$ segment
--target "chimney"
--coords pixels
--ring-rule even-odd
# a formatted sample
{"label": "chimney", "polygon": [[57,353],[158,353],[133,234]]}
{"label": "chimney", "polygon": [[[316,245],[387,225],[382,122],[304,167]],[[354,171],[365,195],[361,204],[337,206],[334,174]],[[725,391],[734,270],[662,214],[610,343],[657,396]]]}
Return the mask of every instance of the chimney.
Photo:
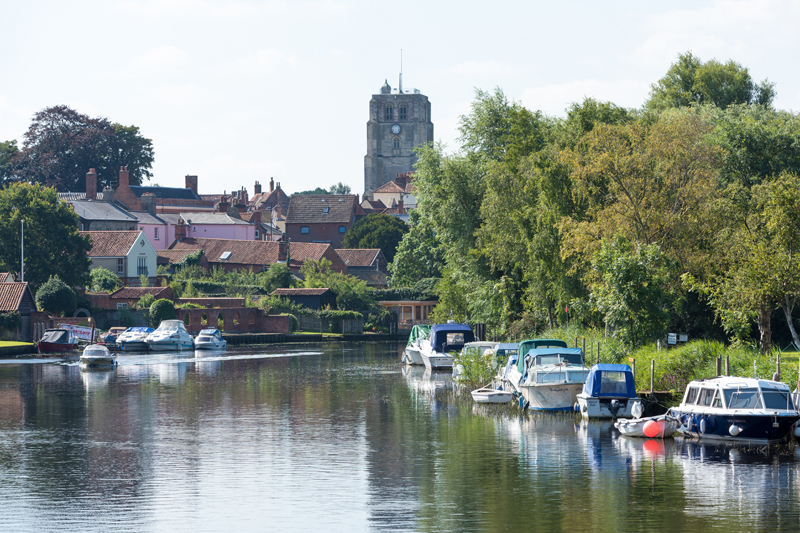
{"label": "chimney", "polygon": [[398,214],[405,214],[404,209],[404,202],[402,198],[403,197],[401,197],[398,203]]}
{"label": "chimney", "polygon": [[118,188],[129,188],[129,173],[127,169],[127,165],[120,168],[119,177],[119,181]]}
{"label": "chimney", "polygon": [[402,174],[398,174],[396,179],[396,183],[401,189],[405,190],[407,182],[407,174],[401,173]]}
{"label": "chimney", "polygon": [[103,191],[103,199],[104,201],[109,203],[113,203],[114,199],[114,190],[109,187],[105,187]]}
{"label": "chimney", "polygon": [[97,175],[94,168],[90,168],[89,172],[86,175],[86,193],[85,197],[88,199],[96,200],[97,196]]}
{"label": "chimney", "polygon": [[142,211],[146,211],[150,214],[155,216],[156,212],[156,198],[155,194],[151,193],[144,193],[140,198]]}
{"label": "chimney", "polygon": [[218,209],[217,209],[219,213],[227,213],[229,208],[230,204],[227,197],[223,195],[220,199],[219,203],[218,204]]}
{"label": "chimney", "polygon": [[[273,192],[274,190],[274,179],[272,176],[270,179],[270,192]],[[279,187],[280,187],[279,183],[278,186]]]}
{"label": "chimney", "polygon": [[254,196],[261,194],[262,190],[261,185],[259,182],[260,181],[255,181],[254,190]]}
{"label": "chimney", "polygon": [[186,237],[187,233],[187,227],[185,224],[183,219],[179,217],[178,223],[175,227],[175,240],[179,240]]}
{"label": "chimney", "polygon": [[195,194],[199,196],[198,191],[198,176],[194,175],[185,175],[185,188],[189,188],[193,190]]}

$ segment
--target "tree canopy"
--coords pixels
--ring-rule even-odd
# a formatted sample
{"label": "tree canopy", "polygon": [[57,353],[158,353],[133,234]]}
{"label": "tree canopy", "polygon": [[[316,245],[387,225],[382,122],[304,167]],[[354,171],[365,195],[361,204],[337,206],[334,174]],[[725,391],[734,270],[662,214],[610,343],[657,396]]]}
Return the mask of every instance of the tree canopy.
{"label": "tree canopy", "polygon": [[393,261],[398,246],[403,237],[408,231],[408,226],[400,218],[378,213],[371,213],[356,222],[345,234],[342,244],[343,248],[380,248],[389,263]]}
{"label": "tree canopy", "polygon": [[91,167],[97,172],[99,190],[116,182],[120,167],[128,166],[130,185],[139,185],[152,177],[151,170],[154,158],[152,141],[142,136],[138,127],[120,125],[102,117],[92,118],[76,111],[67,106],[61,105],[44,109],[36,113],[28,130],[24,135],[23,147],[13,155],[13,177],[17,179],[55,187],[59,192],[85,190],[85,176]]}
{"label": "tree canopy", "polygon": [[24,220],[25,280],[37,288],[55,274],[69,286],[83,286],[88,282],[90,261],[87,254],[91,248],[90,241],[79,234],[78,215],[64,202],[59,200],[55,189],[27,183],[14,183],[0,191],[0,232],[3,244],[0,248],[0,271],[20,271],[21,224]]}
{"label": "tree canopy", "polygon": [[77,307],[77,297],[74,291],[56,275],[50,278],[38,288],[35,298],[37,307],[42,310],[47,311],[60,316],[74,312]]}

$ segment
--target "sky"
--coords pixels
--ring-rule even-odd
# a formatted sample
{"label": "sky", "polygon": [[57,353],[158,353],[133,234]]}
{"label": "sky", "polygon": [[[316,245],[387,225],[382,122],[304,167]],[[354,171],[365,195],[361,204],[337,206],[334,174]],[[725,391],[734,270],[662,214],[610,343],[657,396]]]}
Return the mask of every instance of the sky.
{"label": "sky", "polygon": [[469,112],[476,90],[502,89],[510,99],[551,116],[563,116],[570,104],[590,97],[628,107],[642,107],[653,83],[663,76],[680,53],[690,51],[701,59],[733,60],[748,68],[755,82],[767,78],[776,84],[776,108],[800,112],[800,72],[796,58],[800,49],[800,2],[789,0],[644,2],[640,1],[429,1],[378,2],[338,0],[302,1],[192,0],[0,0],[4,21],[0,44],[5,52],[0,63],[0,141],[22,138],[37,110],[62,104],[88,115],[139,127],[141,134],[154,142],[153,184],[183,188],[186,174],[198,175],[201,195],[247,188],[251,196],[256,179],[267,187],[271,177],[289,193],[344,183],[362,195],[369,100],[385,82],[397,87],[402,49],[403,88],[418,88],[431,101],[435,140],[457,151],[459,117]]}

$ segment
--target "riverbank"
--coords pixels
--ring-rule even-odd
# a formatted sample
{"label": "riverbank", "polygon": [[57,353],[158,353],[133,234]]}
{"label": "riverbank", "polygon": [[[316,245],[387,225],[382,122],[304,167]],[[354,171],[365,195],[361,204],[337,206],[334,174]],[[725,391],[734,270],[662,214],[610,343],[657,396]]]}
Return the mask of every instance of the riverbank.
{"label": "riverbank", "polygon": [[32,343],[0,341],[0,357],[10,357],[27,354],[36,353],[36,346]]}

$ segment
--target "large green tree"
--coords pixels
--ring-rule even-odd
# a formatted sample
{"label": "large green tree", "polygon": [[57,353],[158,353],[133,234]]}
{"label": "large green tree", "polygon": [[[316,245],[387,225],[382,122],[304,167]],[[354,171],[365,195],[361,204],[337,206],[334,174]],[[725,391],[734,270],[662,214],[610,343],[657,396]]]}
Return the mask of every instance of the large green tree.
{"label": "large green tree", "polygon": [[18,148],[15,140],[10,140],[12,141],[0,142],[0,188],[13,179],[14,162],[13,158],[18,151]]}
{"label": "large green tree", "polygon": [[343,248],[353,249],[364,248],[380,248],[388,262],[393,262],[397,248],[404,236],[408,231],[408,225],[399,218],[379,213],[372,213],[357,221],[345,234],[342,244]]}
{"label": "large green tree", "polygon": [[399,244],[393,261],[389,264],[390,278],[390,285],[394,287],[411,286],[423,279],[430,278],[440,278],[444,265],[444,258],[442,249],[431,227],[422,220],[418,211],[413,209],[410,214],[411,227]]}
{"label": "large green tree", "polygon": [[130,185],[138,185],[152,177],[151,170],[154,159],[152,141],[143,137],[136,126],[125,126],[114,123],[103,117],[92,118],[63,105],[44,109],[35,114],[28,130],[24,135],[23,147],[14,155],[14,175],[18,179],[55,187],[59,191],[85,191],[85,174],[93,167],[98,175],[98,189],[115,184],[120,166],[128,166]]}
{"label": "large green tree", "polygon": [[36,287],[47,281],[51,276],[57,275],[70,286],[85,285],[89,278],[89,259],[87,254],[91,247],[89,240],[79,235],[78,217],[66,203],[58,199],[55,189],[28,183],[15,183],[0,191],[0,234],[2,241],[0,248],[0,271],[20,271],[21,225],[24,220],[25,280]]}

